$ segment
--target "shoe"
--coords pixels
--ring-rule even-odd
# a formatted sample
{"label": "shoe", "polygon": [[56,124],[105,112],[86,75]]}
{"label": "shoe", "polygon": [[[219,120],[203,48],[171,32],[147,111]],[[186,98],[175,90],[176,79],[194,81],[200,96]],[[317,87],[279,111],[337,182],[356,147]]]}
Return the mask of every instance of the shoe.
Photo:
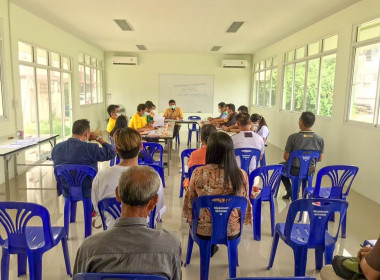
{"label": "shoe", "polygon": [[286,195],[282,196],[282,199],[290,199],[291,198],[291,194],[289,194],[287,193]]}
{"label": "shoe", "polygon": [[217,245],[212,245],[211,252],[211,257],[213,257],[218,250],[219,249]]}

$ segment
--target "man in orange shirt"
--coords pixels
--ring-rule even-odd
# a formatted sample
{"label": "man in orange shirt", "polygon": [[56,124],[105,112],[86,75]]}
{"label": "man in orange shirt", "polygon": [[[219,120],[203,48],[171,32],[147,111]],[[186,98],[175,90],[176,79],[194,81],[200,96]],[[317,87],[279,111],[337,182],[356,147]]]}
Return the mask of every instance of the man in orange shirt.
{"label": "man in orange shirt", "polygon": [[[178,120],[182,120],[183,118],[183,112],[182,108],[176,106],[176,104],[175,100],[169,100],[169,108],[166,109],[163,115],[166,118],[164,119]],[[175,138],[178,134],[181,126],[176,124],[174,128],[173,134],[173,138]]]}

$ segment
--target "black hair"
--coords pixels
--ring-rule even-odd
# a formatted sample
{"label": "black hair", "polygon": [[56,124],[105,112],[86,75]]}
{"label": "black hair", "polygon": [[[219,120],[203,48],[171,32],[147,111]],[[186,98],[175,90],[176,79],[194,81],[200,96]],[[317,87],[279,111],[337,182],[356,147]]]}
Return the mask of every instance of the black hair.
{"label": "black hair", "polygon": [[226,108],[227,107],[234,112],[235,112],[235,105],[231,103],[230,104],[226,104]]}
{"label": "black hair", "polygon": [[86,119],[82,119],[75,121],[72,126],[72,134],[78,135],[82,135],[88,130],[90,130],[90,122]]}
{"label": "black hair", "polygon": [[137,112],[141,112],[139,111],[144,110],[146,109],[146,105],[144,104],[139,104],[137,107]]}
{"label": "black hair", "polygon": [[225,107],[225,103],[224,102],[220,102],[218,105],[218,107],[222,107],[221,108]]}
{"label": "black hair", "polygon": [[154,103],[151,101],[146,101],[146,103],[145,104],[148,109],[152,109],[150,108],[155,107]]}
{"label": "black hair", "polygon": [[245,126],[249,125],[249,122],[250,118],[249,114],[245,113],[239,113],[236,117],[236,119],[237,123],[241,126]]}
{"label": "black hair", "polygon": [[259,121],[259,125],[256,132],[260,131],[260,129],[264,126],[268,126],[266,122],[266,121],[263,116],[255,113],[251,115],[251,120],[253,123]]}
{"label": "black hair", "polygon": [[238,108],[238,112],[239,111],[242,113],[248,113],[248,107],[244,105],[242,105]]}
{"label": "black hair", "polygon": [[176,103],[175,100],[171,99],[170,101],[169,99],[169,106],[170,104],[171,103]]}
{"label": "black hair", "polygon": [[110,134],[110,136],[114,136],[113,135],[117,129],[119,129],[123,128],[128,127],[128,120],[126,116],[122,115],[121,115],[117,117],[114,128],[113,129]]}
{"label": "black hair", "polygon": [[206,164],[217,164],[219,169],[224,169],[224,181],[223,186],[225,189],[230,182],[231,182],[233,190],[233,194],[236,195],[244,184],[244,177],[242,171],[238,168],[234,152],[234,146],[231,138],[228,134],[221,132],[215,132],[210,135],[208,139],[207,145],[206,156]]}
{"label": "black hair", "polygon": [[300,118],[302,122],[305,127],[310,128],[314,125],[315,121],[315,117],[314,113],[310,112],[303,112]]}
{"label": "black hair", "polygon": [[215,126],[211,124],[206,124],[202,126],[201,131],[201,140],[203,140],[206,144],[209,137],[212,133],[217,132],[217,130]]}
{"label": "black hair", "polygon": [[116,109],[120,107],[121,106],[117,105],[112,104],[107,107],[107,111],[109,115],[110,117],[112,112],[113,113]]}

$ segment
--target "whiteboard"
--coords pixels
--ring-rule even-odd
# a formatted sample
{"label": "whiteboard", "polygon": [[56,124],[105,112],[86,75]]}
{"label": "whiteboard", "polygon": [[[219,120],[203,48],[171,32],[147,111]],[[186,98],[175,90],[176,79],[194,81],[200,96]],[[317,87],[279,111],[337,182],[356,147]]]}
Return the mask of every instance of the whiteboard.
{"label": "whiteboard", "polygon": [[169,106],[169,100],[174,99],[177,106],[182,108],[185,113],[213,113],[213,101],[214,95],[213,82],[214,78],[213,75],[159,75],[159,112],[164,112]]}

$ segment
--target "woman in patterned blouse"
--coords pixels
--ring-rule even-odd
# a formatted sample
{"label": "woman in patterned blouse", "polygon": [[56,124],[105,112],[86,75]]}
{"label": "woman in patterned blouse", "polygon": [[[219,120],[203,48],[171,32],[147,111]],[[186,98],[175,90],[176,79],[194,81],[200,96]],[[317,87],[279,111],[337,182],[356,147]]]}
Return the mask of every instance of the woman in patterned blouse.
{"label": "woman in patterned blouse", "polygon": [[[209,138],[207,144],[206,161],[206,165],[198,168],[194,171],[190,180],[189,189],[184,199],[183,214],[188,221],[192,221],[192,207],[193,201],[196,197],[206,195],[237,195],[246,197],[248,201],[248,205],[244,220],[244,224],[251,223],[252,218],[251,207],[248,197],[249,195],[248,177],[245,171],[238,168],[235,158],[233,144],[232,140],[228,134],[221,132],[214,132]],[[208,210],[202,209],[200,213],[197,231],[198,235],[206,237],[211,236],[212,230],[212,223],[210,214]],[[228,226],[228,235],[230,238],[237,237],[240,232],[240,210],[234,209],[231,213]]]}

